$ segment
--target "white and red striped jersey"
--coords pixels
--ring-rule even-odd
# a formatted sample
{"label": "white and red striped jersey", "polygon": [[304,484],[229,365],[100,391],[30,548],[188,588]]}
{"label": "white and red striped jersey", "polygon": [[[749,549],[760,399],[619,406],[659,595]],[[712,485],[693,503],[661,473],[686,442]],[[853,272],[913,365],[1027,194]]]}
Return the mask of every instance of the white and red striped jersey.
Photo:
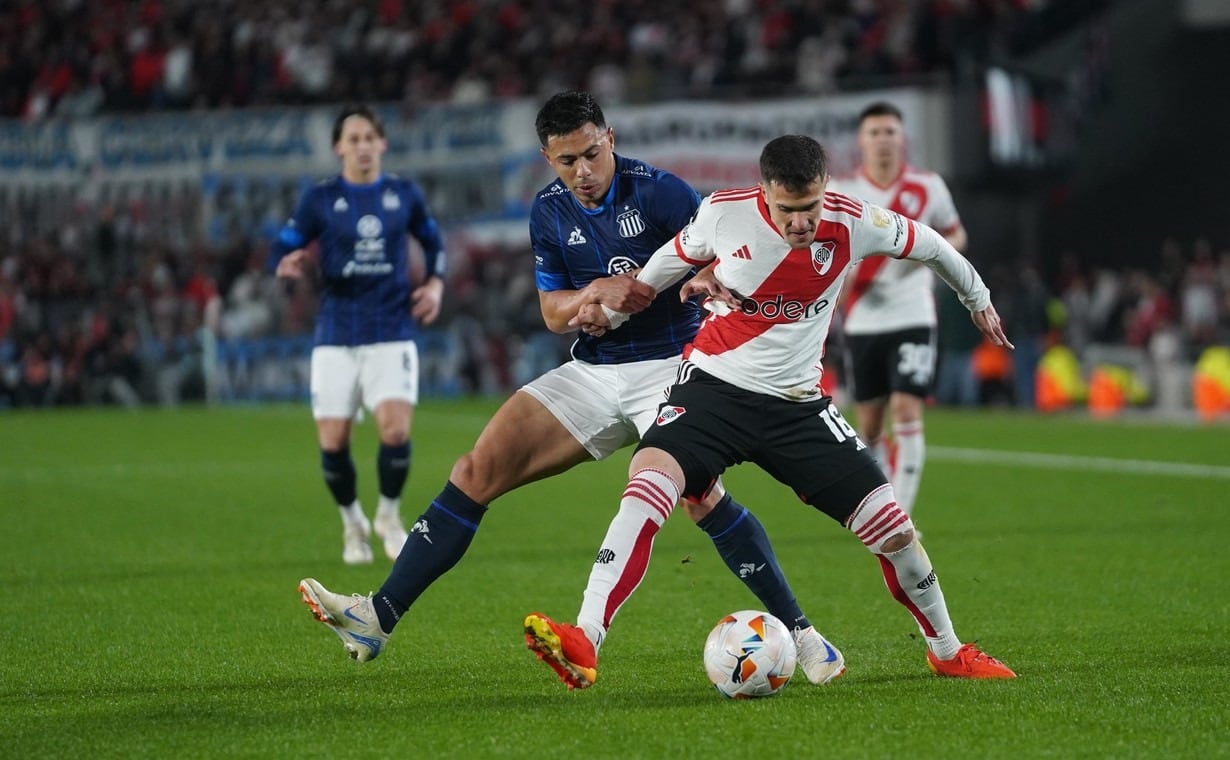
{"label": "white and red striped jersey", "polygon": [[759,186],[715,192],[703,201],[692,222],[655,253],[638,276],[659,291],[684,276],[693,266],[702,267],[716,259],[715,278],[742,300],[742,309],[734,310],[714,300],[705,305],[711,312],[683,356],[709,374],[747,390],[801,402],[820,395],[821,360],[836,301],[849,268],[867,257],[881,255],[920,261],[933,268],[955,289],[971,312],[989,306],[990,294],[972,265],[933,230],[878,206],[840,194],[826,192],[815,238],[809,247],[792,249],[773,223]]}
{"label": "white and red striped jersey", "polygon": [[[931,272],[924,267],[908,261],[899,263],[883,258],[876,258],[860,264],[854,272],[845,296],[843,328],[847,334],[880,333],[915,327],[933,327],[937,323]],[[853,176],[829,181],[828,190],[863,199],[933,228],[942,235],[947,235],[960,227],[961,221],[947,185],[939,174],[907,165],[893,182],[886,186],[875,183],[861,168]]]}

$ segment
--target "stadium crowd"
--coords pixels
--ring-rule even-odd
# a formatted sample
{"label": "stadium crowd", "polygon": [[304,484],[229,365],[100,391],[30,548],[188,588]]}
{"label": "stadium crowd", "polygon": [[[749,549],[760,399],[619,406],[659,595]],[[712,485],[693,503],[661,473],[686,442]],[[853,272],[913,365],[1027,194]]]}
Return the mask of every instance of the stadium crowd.
{"label": "stadium crowd", "polygon": [[713,3],[625,1],[491,0],[368,0],[345,3],[318,0],[247,3],[229,0],[204,4],[183,0],[16,0],[0,3],[0,117],[79,117],[106,112],[362,101],[460,102],[548,93],[582,87],[609,103],[692,97],[737,97],[826,92],[851,83],[875,83],[950,70],[959,55],[983,56],[1023,50],[1106,4],[1104,0],[802,0],[769,3],[758,0],[725,0]]}

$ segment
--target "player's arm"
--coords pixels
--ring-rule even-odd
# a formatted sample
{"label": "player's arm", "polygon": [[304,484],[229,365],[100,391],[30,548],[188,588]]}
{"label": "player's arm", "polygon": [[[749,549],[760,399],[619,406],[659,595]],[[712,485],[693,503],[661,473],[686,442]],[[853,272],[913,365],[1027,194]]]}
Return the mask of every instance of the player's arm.
{"label": "player's arm", "polygon": [[446,260],[442,236],[437,223],[428,210],[425,198],[417,186],[411,182],[406,185],[406,195],[411,209],[408,230],[419,243],[423,251],[425,267],[425,278],[423,283],[413,289],[411,293],[411,316],[426,326],[435,321],[440,312],[445,282]]}
{"label": "player's arm", "polygon": [[540,309],[549,330],[558,333],[568,333],[578,328],[573,321],[585,306],[604,307],[629,314],[638,312],[648,307],[656,293],[648,284],[641,282],[630,273],[593,280],[582,289],[543,289],[544,278],[539,276],[539,289]]}
{"label": "player's arm", "polygon": [[919,261],[930,268],[951,288],[957,293],[961,301],[971,313],[972,321],[993,344],[1014,348],[1004,332],[1001,319],[991,301],[989,290],[972,264],[943,237],[936,231],[925,225],[912,222],[916,228],[915,246],[907,258]]}
{"label": "player's arm", "polygon": [[320,223],[311,200],[311,191],[302,196],[294,212],[271,243],[267,258],[267,271],[275,273],[277,277],[295,279],[303,277],[309,267],[315,261],[307,245],[320,234]]}
{"label": "player's arm", "polygon": [[855,258],[860,259],[865,255],[885,255],[919,262],[929,267],[958,295],[961,301],[971,313],[972,320],[982,333],[995,344],[1013,348],[1003,329],[1002,322],[991,301],[989,290],[972,264],[942,236],[932,228],[876,206],[865,204],[862,216],[859,221],[861,242],[858,250],[853,251]]}
{"label": "player's arm", "polygon": [[[637,275],[637,280],[653,288],[653,296],[684,278],[696,268],[704,268],[715,260],[715,254],[701,232],[704,225],[701,221],[708,206],[707,200],[701,207],[695,219],[655,252]],[[629,313],[602,304],[600,319],[596,309],[587,309],[572,320],[570,324],[592,334],[602,334],[595,329],[616,329],[628,320]],[[690,296],[705,291],[702,283],[690,290],[686,285],[681,290],[681,298],[685,300]]]}
{"label": "player's arm", "polygon": [[531,211],[530,226],[530,244],[535,257],[535,283],[539,293],[540,309],[547,328],[553,332],[563,334],[571,332],[576,328],[569,323],[585,305],[606,306],[631,313],[643,310],[651,303],[654,294],[649,286],[639,282],[630,274],[596,278],[579,287],[570,269],[565,245],[556,232],[557,222],[552,211],[536,203]]}

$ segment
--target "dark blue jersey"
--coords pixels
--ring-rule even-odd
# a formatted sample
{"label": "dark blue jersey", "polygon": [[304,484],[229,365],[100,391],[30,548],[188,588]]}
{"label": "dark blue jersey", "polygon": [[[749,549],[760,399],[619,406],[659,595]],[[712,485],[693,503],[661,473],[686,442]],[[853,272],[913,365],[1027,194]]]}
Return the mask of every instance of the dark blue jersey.
{"label": "dark blue jersey", "polygon": [[[592,210],[582,206],[560,181],[553,182],[537,194],[530,213],[530,238],[536,262],[536,283],[539,291],[580,290],[594,280],[641,268],[655,251],[686,225],[700,204],[700,196],[680,178],[645,163],[615,155],[616,167],[612,184],[601,207]],[[677,356],[696,334],[701,314],[695,302],[679,302],[679,284],[661,292],[646,310],[632,316],[625,325],[598,338],[579,332],[572,350],[574,358],[596,364],[620,363]]]}
{"label": "dark blue jersey", "polygon": [[323,294],[316,321],[315,340],[317,345],[353,346],[413,339],[418,329],[410,313],[412,284],[409,278],[407,232],[415,236],[424,251],[427,276],[444,276],[445,260],[439,228],[427,208],[422,192],[413,181],[383,174],[371,184],[350,184],[339,175],[322,181],[305,192],[294,213],[271,246],[268,263],[271,272],[283,256],[318,239]]}

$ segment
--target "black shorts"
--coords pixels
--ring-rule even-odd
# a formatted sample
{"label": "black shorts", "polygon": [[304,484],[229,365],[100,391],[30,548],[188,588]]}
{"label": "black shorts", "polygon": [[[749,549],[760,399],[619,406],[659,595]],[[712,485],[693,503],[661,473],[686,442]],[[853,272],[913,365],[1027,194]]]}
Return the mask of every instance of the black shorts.
{"label": "black shorts", "polygon": [[885,333],[845,336],[846,356],[852,398],[857,402],[865,402],[886,397],[893,392],[905,393],[925,399],[932,393],[936,366],[935,330],[926,326]]}
{"label": "black shorts", "polygon": [[883,473],[853,429],[827,396],[806,402],[796,402],[747,391],[720,380],[685,362],[680,376],[687,379],[672,386],[667,401],[660,407],[658,419],[647,431],[637,449],[650,447],[664,450],[675,458],[685,475],[684,496],[701,497],[727,467],[746,461],[755,463],[780,482],[790,487],[804,501],[843,524],[870,492],[888,482]]}

